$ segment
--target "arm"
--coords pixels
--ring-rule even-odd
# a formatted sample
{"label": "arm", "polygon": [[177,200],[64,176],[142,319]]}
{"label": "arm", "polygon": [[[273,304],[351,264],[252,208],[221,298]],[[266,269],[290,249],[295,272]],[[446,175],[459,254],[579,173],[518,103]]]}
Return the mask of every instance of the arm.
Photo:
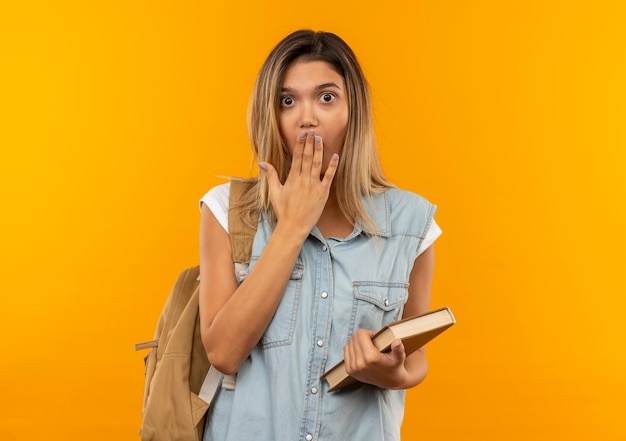
{"label": "arm", "polygon": [[[389,389],[405,389],[415,386],[423,381],[428,370],[424,346],[407,357],[400,339],[392,343],[392,351],[380,354],[371,341],[376,332],[362,329],[356,332],[344,349],[344,355],[347,373],[362,382]],[[417,257],[410,275],[409,296],[404,309],[403,318],[422,314],[428,312],[430,307],[430,295],[434,265],[434,246],[432,245]]]}
{"label": "arm", "polygon": [[279,182],[276,172],[270,164],[260,164],[265,168],[270,190],[270,199],[278,219],[277,225],[259,259],[242,284],[238,287],[235,279],[231,254],[230,239],[208,208],[203,205],[200,234],[200,319],[202,339],[210,362],[220,371],[226,374],[234,373],[259,341],[275,313],[303,242],[319,218],[328,198],[330,188],[337,166],[337,160],[331,161],[322,179],[320,179],[323,152],[321,142],[315,143],[313,135],[299,138],[293,155],[291,171],[284,185]]}
{"label": "arm", "polygon": [[201,223],[200,314],[202,338],[210,362],[220,371],[226,374],[234,373],[259,340],[267,327],[279,303],[304,239],[277,227],[255,267],[239,287],[236,282],[232,260],[230,238],[207,207],[203,205]]}

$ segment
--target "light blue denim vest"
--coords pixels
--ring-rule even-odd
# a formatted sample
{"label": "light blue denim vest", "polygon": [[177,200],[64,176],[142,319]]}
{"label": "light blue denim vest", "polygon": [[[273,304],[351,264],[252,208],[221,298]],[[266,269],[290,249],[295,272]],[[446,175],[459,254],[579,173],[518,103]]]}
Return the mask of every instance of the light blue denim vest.
{"label": "light blue denim vest", "polygon": [[[210,409],[204,441],[239,441],[248,440],[271,441],[350,441],[388,441],[400,439],[400,428],[404,411],[404,391],[382,389],[362,384],[328,394],[328,384],[320,378],[323,373],[343,359],[343,347],[358,328],[377,330],[387,323],[401,318],[408,295],[409,276],[420,244],[434,216],[436,207],[418,195],[397,189],[391,189],[373,197],[372,203],[366,205],[379,230],[376,236],[367,235],[357,223],[352,233],[344,239],[324,238],[316,226],[305,241],[278,309],[262,339],[239,369],[235,389],[220,388]],[[250,269],[254,266],[272,232],[267,219],[261,219],[254,241]]]}

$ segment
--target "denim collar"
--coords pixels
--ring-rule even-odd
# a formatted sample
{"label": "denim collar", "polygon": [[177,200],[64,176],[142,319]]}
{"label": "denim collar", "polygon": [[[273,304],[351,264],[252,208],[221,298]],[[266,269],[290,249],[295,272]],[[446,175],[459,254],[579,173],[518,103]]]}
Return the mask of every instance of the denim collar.
{"label": "denim collar", "polygon": [[[387,238],[391,236],[391,213],[388,189],[381,193],[374,194],[370,197],[362,196],[362,202],[367,212],[373,221],[376,230],[372,231],[364,226],[358,217],[356,221],[352,232],[347,237],[340,239],[335,239],[341,242],[349,241],[364,232],[372,236],[378,236]],[[325,243],[325,238],[315,225],[310,233],[319,240]]]}
{"label": "denim collar", "polygon": [[376,227],[376,231],[373,231],[363,226],[358,218],[355,227],[355,232],[358,234],[363,231],[371,235],[375,235],[383,237],[391,237],[391,214],[388,189],[381,193],[375,194],[370,198],[364,197],[362,198],[363,204],[374,223]]}

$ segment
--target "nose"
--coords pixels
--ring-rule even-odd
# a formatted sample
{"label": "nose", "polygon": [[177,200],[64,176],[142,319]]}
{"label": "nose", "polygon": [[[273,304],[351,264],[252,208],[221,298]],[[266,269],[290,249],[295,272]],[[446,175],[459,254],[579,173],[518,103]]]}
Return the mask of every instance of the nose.
{"label": "nose", "polygon": [[300,109],[299,122],[300,128],[306,129],[317,126],[317,121],[315,113],[314,106],[308,103],[306,103],[302,105],[301,104]]}

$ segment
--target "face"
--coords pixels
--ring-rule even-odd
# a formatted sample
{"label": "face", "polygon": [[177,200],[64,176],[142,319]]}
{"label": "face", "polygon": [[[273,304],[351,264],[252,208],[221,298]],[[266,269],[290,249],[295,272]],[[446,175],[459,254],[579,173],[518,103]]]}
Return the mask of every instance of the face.
{"label": "face", "polygon": [[323,165],[323,171],[327,166],[334,152],[340,155],[346,134],[349,115],[348,97],[343,78],[328,63],[321,61],[297,61],[288,68],[285,73],[282,86],[279,119],[279,124],[281,136],[290,153],[293,153],[296,140],[302,131],[314,130],[317,136],[321,136],[324,150]]}

